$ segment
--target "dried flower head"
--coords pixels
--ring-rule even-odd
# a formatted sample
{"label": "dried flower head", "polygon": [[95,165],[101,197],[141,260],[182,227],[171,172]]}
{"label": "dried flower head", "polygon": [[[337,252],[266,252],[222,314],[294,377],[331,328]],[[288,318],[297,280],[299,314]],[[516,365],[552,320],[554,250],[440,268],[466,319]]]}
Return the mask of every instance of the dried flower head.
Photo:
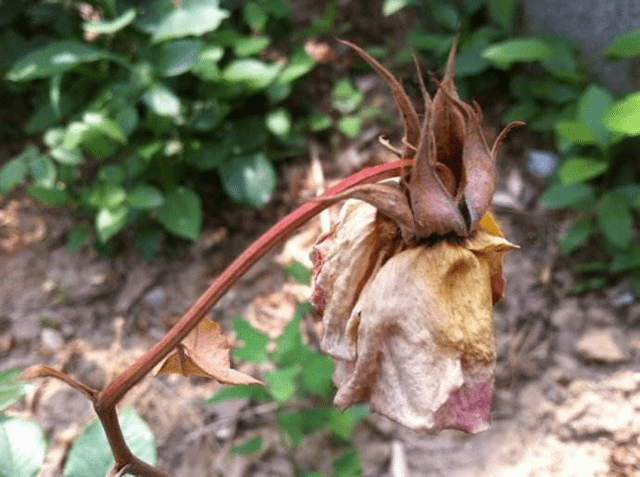
{"label": "dried flower head", "polygon": [[424,118],[421,126],[416,111],[399,81],[378,62],[359,47],[344,41],[376,70],[389,86],[401,115],[405,131],[402,150],[397,150],[381,137],[381,143],[400,157],[415,160],[410,172],[402,177],[401,185],[376,184],[359,186],[327,200],[336,201],[349,197],[361,199],[374,206],[398,225],[406,242],[419,242],[432,236],[452,235],[465,238],[475,229],[480,218],[488,211],[495,188],[495,157],[507,133],[522,122],[514,122],[505,127],[490,149],[481,130],[482,112],[477,103],[468,104],[460,100],[455,87],[453,76],[455,61],[456,41],[451,49],[445,74],[434,97],[430,97],[418,72],[424,103]]}
{"label": "dried flower head", "polygon": [[373,409],[413,429],[434,432],[448,427],[475,433],[488,427],[496,358],[492,306],[501,299],[504,289],[502,255],[515,246],[507,241],[488,210],[495,187],[494,158],[510,124],[489,150],[480,128],[482,114],[478,105],[470,106],[459,99],[453,83],[454,46],[450,55],[446,75],[432,100],[421,82],[425,105],[425,117],[420,127],[416,112],[397,79],[356,45],[350,45],[389,83],[405,125],[404,149],[397,155],[414,159],[413,169],[398,182],[359,186],[328,200],[356,198],[345,203],[335,229],[317,243],[313,251],[315,284],[312,302],[323,317],[322,349],[335,358],[334,382],[339,387],[333,404],[343,409],[355,403],[369,400]]}

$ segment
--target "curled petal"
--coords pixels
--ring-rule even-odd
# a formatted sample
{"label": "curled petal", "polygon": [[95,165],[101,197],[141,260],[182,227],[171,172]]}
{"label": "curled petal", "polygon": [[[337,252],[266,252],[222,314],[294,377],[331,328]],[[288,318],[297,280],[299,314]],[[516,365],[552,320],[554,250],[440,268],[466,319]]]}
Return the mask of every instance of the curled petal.
{"label": "curled petal", "polygon": [[[374,237],[376,220],[371,205],[352,204],[332,238],[316,283],[324,292],[325,302],[323,321],[325,327],[324,350],[336,358],[335,384],[339,387],[333,404],[343,409],[357,402],[369,400],[374,410],[412,429],[433,432],[448,427],[476,433],[488,426],[496,355],[492,319],[492,307],[494,300],[493,276],[501,273],[502,254],[513,246],[503,238],[481,228],[462,243],[441,241],[429,246],[401,247],[389,258],[387,248],[384,257],[362,244]],[[375,266],[362,274],[363,261]],[[345,261],[350,264],[345,268],[337,266]],[[345,247],[347,234],[352,238]]]}
{"label": "curled petal", "polygon": [[325,239],[315,246],[311,256],[315,269],[319,271],[315,279],[315,286],[311,301],[323,315],[324,334],[321,342],[324,351],[331,355],[346,359],[352,359],[356,356],[355,336],[345,333],[346,323],[364,285],[375,273],[403,244],[398,229],[392,221],[377,213],[375,208],[356,200],[350,200],[343,205],[336,230]]}

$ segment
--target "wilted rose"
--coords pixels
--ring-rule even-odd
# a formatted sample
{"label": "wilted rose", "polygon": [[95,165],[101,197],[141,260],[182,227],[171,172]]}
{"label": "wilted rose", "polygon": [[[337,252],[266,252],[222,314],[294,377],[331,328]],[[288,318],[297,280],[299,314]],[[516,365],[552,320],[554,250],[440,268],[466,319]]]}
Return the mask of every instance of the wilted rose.
{"label": "wilted rose", "polygon": [[389,83],[406,128],[402,152],[383,142],[400,156],[414,158],[414,165],[399,181],[357,187],[327,200],[358,199],[346,202],[334,230],[316,244],[313,253],[315,285],[312,301],[323,317],[322,349],[335,358],[334,381],[338,389],[334,402],[341,410],[355,403],[368,400],[374,410],[412,429],[433,432],[449,427],[475,433],[489,426],[496,357],[492,312],[493,305],[501,299],[504,289],[501,257],[514,246],[505,239],[488,210],[495,187],[495,157],[506,132],[516,124],[509,125],[489,149],[479,126],[482,116],[479,106],[470,106],[459,99],[453,83],[454,48],[450,54],[447,72],[432,100],[421,82],[426,112],[421,127],[418,123],[418,116],[399,82],[374,59],[354,45],[350,45]]}
{"label": "wilted rose", "polygon": [[489,213],[481,220],[477,231],[461,241],[442,240],[430,245],[406,246],[396,225],[371,206],[359,201],[348,201],[342,210],[340,220],[332,234],[317,244],[312,254],[317,274],[312,302],[323,315],[324,334],[322,341],[323,350],[335,358],[334,382],[338,388],[334,404],[343,409],[357,402],[369,400],[374,410],[414,430],[433,431],[449,427],[477,433],[488,426],[496,355],[491,308],[503,293],[502,254],[514,247],[500,235]]}

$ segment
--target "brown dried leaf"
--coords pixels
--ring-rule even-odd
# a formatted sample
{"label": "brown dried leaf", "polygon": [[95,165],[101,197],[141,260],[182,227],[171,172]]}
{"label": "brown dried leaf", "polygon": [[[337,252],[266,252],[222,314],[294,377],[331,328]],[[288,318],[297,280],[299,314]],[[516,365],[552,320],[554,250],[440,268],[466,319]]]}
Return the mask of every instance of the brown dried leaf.
{"label": "brown dried leaf", "polygon": [[229,343],[218,323],[203,319],[189,334],[173,353],[168,356],[157,371],[155,375],[172,374],[181,374],[185,376],[198,376],[212,378],[223,384],[263,384],[262,382],[244,373],[231,369],[229,353],[230,349]]}

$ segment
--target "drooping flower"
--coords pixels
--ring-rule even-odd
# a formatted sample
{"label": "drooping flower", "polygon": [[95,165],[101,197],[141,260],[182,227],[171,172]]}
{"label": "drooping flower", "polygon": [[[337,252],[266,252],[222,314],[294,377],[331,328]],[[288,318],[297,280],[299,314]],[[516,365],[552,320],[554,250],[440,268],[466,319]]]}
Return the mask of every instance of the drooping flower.
{"label": "drooping flower", "polygon": [[374,410],[413,429],[434,432],[448,427],[474,433],[488,427],[496,358],[492,308],[505,292],[501,257],[514,246],[505,239],[488,209],[495,189],[495,155],[507,131],[518,123],[507,126],[490,150],[480,129],[481,109],[460,101],[453,82],[454,47],[449,57],[447,72],[432,100],[421,80],[425,112],[422,124],[401,85],[385,68],[355,45],[350,45],[388,82],[406,128],[402,152],[381,141],[401,157],[415,159],[412,167],[399,181],[360,186],[326,200],[332,201],[353,198],[344,205],[337,224],[329,235],[318,241],[312,253],[315,281],[312,302],[323,318],[322,349],[336,360],[334,381],[338,389],[333,403],[342,409],[360,401],[369,401]]}
{"label": "drooping flower", "polygon": [[477,433],[488,426],[496,358],[492,316],[492,305],[501,298],[504,287],[502,272],[502,255],[514,246],[498,234],[490,213],[482,219],[477,230],[468,237],[459,241],[440,240],[431,245],[406,246],[395,223],[369,205],[359,201],[348,201],[342,210],[340,220],[333,233],[315,246],[313,256],[317,272],[312,302],[323,316],[322,350],[334,357],[336,367],[334,382],[338,388],[334,404],[343,409],[355,403],[368,400],[374,410],[415,430],[433,431],[449,427]]}

